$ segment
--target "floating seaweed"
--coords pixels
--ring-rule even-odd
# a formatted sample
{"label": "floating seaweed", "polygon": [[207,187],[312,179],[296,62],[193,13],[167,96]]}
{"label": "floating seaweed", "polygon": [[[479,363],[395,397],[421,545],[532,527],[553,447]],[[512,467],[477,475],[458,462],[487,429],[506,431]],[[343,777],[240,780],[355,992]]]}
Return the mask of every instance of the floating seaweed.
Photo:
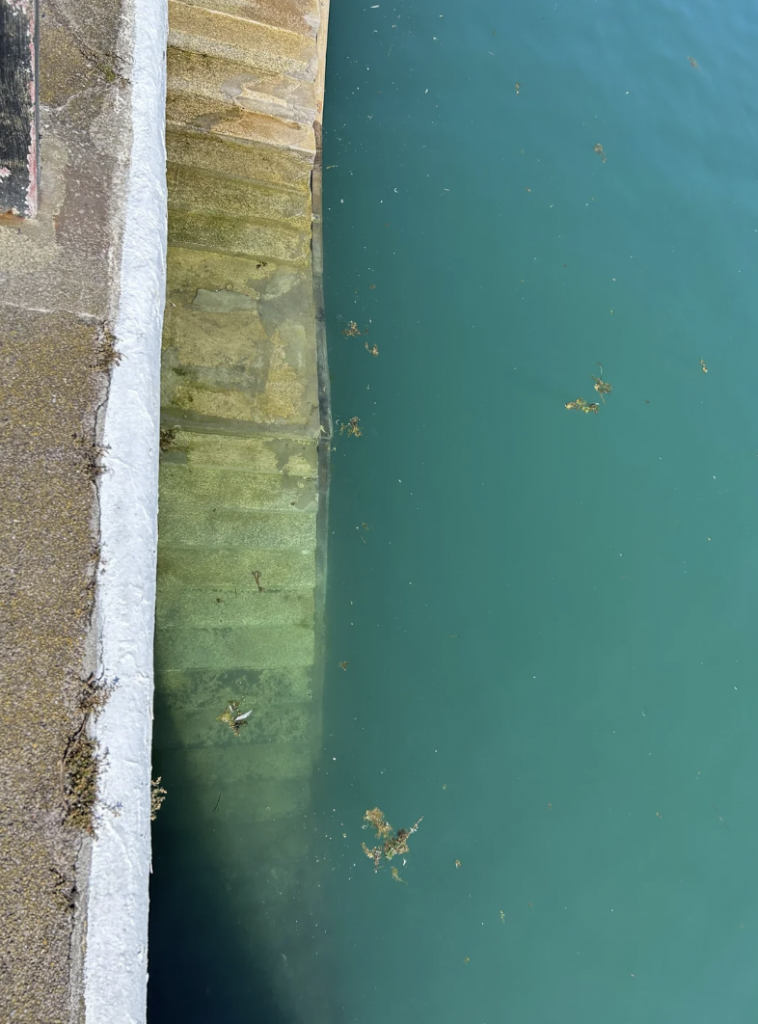
{"label": "floating seaweed", "polygon": [[[364,829],[373,826],[377,839],[384,841],[379,845],[369,848],[366,843],[362,843],[363,850],[367,857],[373,860],[375,871],[379,870],[383,858],[390,862],[396,855],[404,855],[409,852],[408,843],[410,836],[416,832],[422,820],[423,816],[409,829],[402,828],[395,831],[386,821],[383,813],[378,807],[371,810],[367,810],[364,815]],[[402,881],[396,873],[398,869],[393,869],[393,875],[397,880]]]}
{"label": "floating seaweed", "polygon": [[340,429],[340,434],[347,433],[348,436],[352,436],[359,437],[363,435],[359,425],[360,419],[358,416],[353,417],[346,423],[341,424]]}
{"label": "floating seaweed", "polygon": [[586,414],[591,412],[597,414],[599,411],[599,405],[596,403],[587,403],[585,399],[581,398],[578,398],[571,402],[565,403],[565,408],[571,410],[577,409]]}

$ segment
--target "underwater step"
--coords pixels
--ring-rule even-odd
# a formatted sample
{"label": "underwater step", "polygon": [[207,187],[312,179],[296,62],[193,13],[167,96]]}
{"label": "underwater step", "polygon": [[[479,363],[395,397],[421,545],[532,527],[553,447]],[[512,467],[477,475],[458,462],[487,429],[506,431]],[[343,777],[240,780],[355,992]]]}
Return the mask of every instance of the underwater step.
{"label": "underwater step", "polygon": [[191,787],[175,785],[170,808],[168,799],[160,813],[165,816],[162,828],[178,828],[190,821],[221,826],[226,824],[243,825],[263,821],[272,821],[302,815],[308,805],[310,794],[310,777],[294,779],[272,780],[253,779],[220,789],[217,784],[203,784]]}
{"label": "underwater step", "polygon": [[156,630],[156,648],[155,669],[158,674],[166,669],[198,668],[229,669],[240,665],[254,669],[310,665],[315,655],[314,623],[307,626],[267,626],[226,627],[215,629],[182,627]]}
{"label": "underwater step", "polygon": [[162,546],[200,546],[316,549],[316,513],[304,513],[298,514],[203,509],[177,510],[163,504],[159,517],[159,534]]}
{"label": "underwater step", "polygon": [[174,709],[161,715],[155,722],[154,743],[157,749],[170,749],[211,747],[220,749],[251,746],[257,743],[308,743],[317,724],[313,711],[313,705],[311,701],[300,703],[263,702],[252,705],[246,703],[245,711],[251,711],[244,727],[236,737],[223,722],[218,722],[218,715],[224,708],[204,709]]}
{"label": "underwater step", "polygon": [[[315,598],[312,588],[302,592],[283,590],[259,590],[253,582],[253,586],[200,587],[194,588],[161,586],[158,593],[156,624],[158,628],[187,627],[210,627],[214,628],[265,625],[312,625],[315,613]],[[261,583],[266,582],[260,575]]]}
{"label": "underwater step", "polygon": [[[219,468],[240,469],[262,473],[280,474],[301,479],[315,479],[318,475],[318,454],[314,439],[309,437],[283,436],[268,434],[255,434],[247,436],[223,435],[192,430],[187,426],[176,426],[171,429],[167,441],[168,451],[173,455],[179,456],[184,464],[190,467],[205,465]],[[166,453],[162,457],[161,473],[166,464]]]}
{"label": "underwater step", "polygon": [[229,700],[245,698],[242,713],[254,702],[302,703],[311,700],[314,690],[314,665],[256,670],[237,666],[227,670],[189,668],[182,670],[163,670],[156,676],[156,706],[158,710],[202,708],[215,709],[216,714],[221,712]]}
{"label": "underwater step", "polygon": [[202,509],[221,510],[278,511],[294,514],[304,510],[315,511],[318,497],[316,479],[305,480],[279,474],[247,472],[242,469],[196,465],[191,467],[164,462],[160,471],[160,487],[161,501],[171,509],[172,515],[191,514]]}
{"label": "underwater step", "polygon": [[162,750],[160,756],[160,768],[163,779],[169,784],[171,779],[181,779],[184,785],[194,788],[203,785],[235,786],[253,780],[278,780],[304,778],[310,777],[313,764],[313,753],[310,743],[306,742],[232,743],[222,747],[168,748]]}
{"label": "underwater step", "polygon": [[257,545],[220,547],[168,546],[161,540],[158,550],[158,577],[162,585],[234,585],[249,586],[253,572],[259,572],[262,585],[269,589],[300,590],[313,589],[316,583],[316,562],[314,545],[304,549],[266,548]]}

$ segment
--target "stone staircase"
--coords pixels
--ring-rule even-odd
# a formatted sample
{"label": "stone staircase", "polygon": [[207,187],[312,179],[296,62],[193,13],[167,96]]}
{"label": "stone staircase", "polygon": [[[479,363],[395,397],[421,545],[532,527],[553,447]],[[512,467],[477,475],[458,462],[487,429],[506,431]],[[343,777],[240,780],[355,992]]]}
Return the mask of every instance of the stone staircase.
{"label": "stone staircase", "polygon": [[[205,981],[191,999],[217,989],[232,962],[249,973],[253,958],[292,969],[292,949],[307,938],[308,805],[314,756],[320,747],[324,565],[330,422],[320,299],[319,195],[319,145],[327,6],[317,0],[214,0],[212,11],[200,3],[171,1],[168,61],[167,136],[169,195],[169,251],[162,376],[162,441],[156,629],[156,708],[153,762],[170,794],[156,824],[151,970],[161,991],[178,965],[202,958]],[[251,712],[238,737],[217,719],[231,699],[242,700],[241,712]],[[207,919],[216,916],[225,926],[210,940],[225,956],[208,954]],[[182,896],[185,886],[195,893],[191,907]],[[177,914],[188,916],[177,930]]]}

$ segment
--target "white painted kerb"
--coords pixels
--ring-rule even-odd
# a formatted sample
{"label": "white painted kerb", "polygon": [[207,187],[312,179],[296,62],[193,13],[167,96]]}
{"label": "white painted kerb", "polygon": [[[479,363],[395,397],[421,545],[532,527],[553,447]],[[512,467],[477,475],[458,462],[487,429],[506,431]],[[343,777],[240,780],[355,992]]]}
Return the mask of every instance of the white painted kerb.
{"label": "white painted kerb", "polygon": [[105,681],[119,681],[95,729],[102,748],[108,750],[108,763],[100,778],[103,803],[121,808],[117,815],[102,809],[97,841],[93,842],[87,913],[84,994],[87,1024],[142,1024],[146,1018],[148,898],[150,862],[150,787],[153,687],[153,643],[157,533],[160,350],[165,288],[167,207],[165,161],[167,0],[133,0],[123,32],[132,34],[132,152],[127,187],[118,314],[115,326],[116,344],[123,360],[114,366],[104,424],[105,472],[100,479],[101,572],[98,579],[99,667]]}

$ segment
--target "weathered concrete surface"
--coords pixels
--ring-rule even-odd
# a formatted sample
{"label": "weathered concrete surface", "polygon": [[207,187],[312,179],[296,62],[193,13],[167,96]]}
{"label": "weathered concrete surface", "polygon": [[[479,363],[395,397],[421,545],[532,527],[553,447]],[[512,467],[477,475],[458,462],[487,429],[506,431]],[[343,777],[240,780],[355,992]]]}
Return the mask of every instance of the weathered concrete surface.
{"label": "weathered concrete surface", "polygon": [[[323,0],[222,0],[212,3],[170,1],[167,119],[169,202],[168,281],[162,364],[162,421],[165,443],[161,462],[156,643],[155,766],[170,794],[156,824],[151,946],[152,1012],[181,1014],[185,1006],[213,1018],[219,982],[212,957],[205,957],[200,978],[187,977],[186,965],[197,957],[201,910],[179,896],[190,877],[201,877],[215,902],[209,916],[231,924],[209,937],[226,975],[250,978],[239,998],[257,1005],[284,1001],[286,1020],[334,1020],[326,977],[297,986],[292,972],[309,957],[294,922],[307,919],[309,860],[306,827],[314,754],[320,748],[325,517],[330,423],[321,309],[320,264],[320,133],[327,9]],[[216,719],[230,700],[242,698],[249,716],[238,737]],[[227,1012],[235,1016],[235,994],[225,995]]]}
{"label": "weathered concrete surface", "polygon": [[87,845],[81,834],[63,824],[60,762],[69,738],[82,720],[79,705],[83,679],[95,660],[88,638],[97,550],[94,487],[88,463],[95,435],[94,416],[104,385],[93,367],[97,343],[97,326],[69,312],[38,312],[2,307],[0,461],[3,477],[0,534],[3,568],[0,584],[0,729],[0,901],[4,926],[0,930],[0,1019],[29,1022],[79,1020],[80,956],[74,945],[74,916],[82,912],[86,888]]}
{"label": "weathered concrete surface", "polygon": [[0,216],[0,558],[0,724],[3,740],[0,753],[0,1020],[28,1024],[82,1021],[82,958],[90,840],[64,822],[61,762],[69,739],[82,724],[82,684],[96,664],[91,618],[98,551],[97,463],[98,417],[107,393],[108,366],[103,357],[117,310],[121,213],[131,142],[129,111],[129,31],[122,32],[127,0],[39,0],[39,207],[34,219]]}

